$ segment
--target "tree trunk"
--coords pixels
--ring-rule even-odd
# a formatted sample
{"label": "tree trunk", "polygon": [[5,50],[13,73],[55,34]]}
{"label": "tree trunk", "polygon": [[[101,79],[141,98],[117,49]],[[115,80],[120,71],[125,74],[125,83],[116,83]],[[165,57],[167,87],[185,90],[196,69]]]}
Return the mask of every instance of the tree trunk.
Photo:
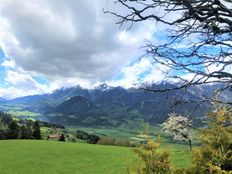
{"label": "tree trunk", "polygon": [[190,150],[192,150],[192,141],[189,139],[188,138],[189,146]]}

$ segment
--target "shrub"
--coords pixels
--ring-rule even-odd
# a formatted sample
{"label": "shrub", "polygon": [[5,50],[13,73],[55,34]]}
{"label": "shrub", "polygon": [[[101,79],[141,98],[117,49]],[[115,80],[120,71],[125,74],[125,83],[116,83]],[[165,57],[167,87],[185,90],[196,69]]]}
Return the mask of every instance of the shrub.
{"label": "shrub", "polygon": [[78,139],[87,140],[88,138],[88,136],[89,134],[83,131],[77,130],[76,134],[77,132],[76,136]]}
{"label": "shrub", "polygon": [[232,118],[231,113],[225,108],[221,108],[216,112],[211,112],[208,117],[208,127],[200,131],[201,143],[202,141],[202,146],[194,150],[193,155],[194,166],[192,170],[194,174],[202,173],[206,173],[210,174],[213,173],[222,174],[230,172],[232,173]]}
{"label": "shrub", "polygon": [[91,144],[95,144],[99,141],[100,137],[96,135],[89,134],[87,139],[87,143]]}
{"label": "shrub", "polygon": [[169,153],[164,151],[160,151],[160,145],[159,140],[155,141],[148,139],[147,144],[143,145],[141,148],[137,148],[134,150],[135,152],[138,156],[140,160],[140,164],[139,164],[137,169],[137,173],[142,174],[171,174],[172,172],[172,166],[169,157]]}
{"label": "shrub", "polygon": [[71,142],[76,142],[76,138],[74,137],[70,137],[69,140]]}
{"label": "shrub", "polygon": [[106,145],[121,146],[130,147],[131,145],[129,141],[127,140],[117,139],[110,137],[101,137],[97,143],[97,144]]}
{"label": "shrub", "polygon": [[115,145],[116,138],[115,140],[115,138],[107,137],[102,137],[98,140],[97,144],[106,145]]}
{"label": "shrub", "polygon": [[80,139],[88,141],[86,142],[90,144],[95,144],[99,141],[100,137],[96,135],[90,134],[87,133],[83,131],[77,130],[77,132],[76,137]]}
{"label": "shrub", "polygon": [[115,144],[116,146],[120,146],[129,147],[131,146],[131,143],[127,140],[120,140],[116,139]]}

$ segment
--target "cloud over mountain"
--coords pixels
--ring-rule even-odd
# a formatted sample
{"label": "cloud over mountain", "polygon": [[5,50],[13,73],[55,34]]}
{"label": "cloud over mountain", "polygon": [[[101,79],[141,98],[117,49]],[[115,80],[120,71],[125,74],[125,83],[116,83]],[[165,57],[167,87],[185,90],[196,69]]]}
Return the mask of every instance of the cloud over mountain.
{"label": "cloud over mountain", "polygon": [[112,2],[104,1],[92,1],[59,1],[55,3],[52,1],[38,1],[34,2],[24,1],[3,1],[1,8],[2,15],[1,18],[2,31],[1,46],[6,55],[25,71],[35,74],[39,74],[49,80],[53,81],[59,78],[76,78],[92,82],[108,80],[114,76],[119,67],[138,54],[137,50],[144,40],[150,38],[154,28],[147,24],[143,26],[135,26],[132,31],[125,32],[126,28],[120,28],[115,24],[116,20],[114,16],[103,13],[102,8],[112,9]]}

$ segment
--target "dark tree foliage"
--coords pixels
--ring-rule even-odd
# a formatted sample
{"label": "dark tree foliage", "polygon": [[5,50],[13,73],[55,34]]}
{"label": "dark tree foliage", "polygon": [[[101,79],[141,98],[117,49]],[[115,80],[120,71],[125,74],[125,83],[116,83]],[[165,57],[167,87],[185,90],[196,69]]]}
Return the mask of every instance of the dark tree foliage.
{"label": "dark tree foliage", "polygon": [[34,138],[38,140],[41,139],[41,135],[39,122],[37,121],[35,121],[33,125],[33,134],[32,134]]}
{"label": "dark tree foliage", "polygon": [[17,122],[13,120],[8,126],[9,130],[8,128],[8,134],[7,138],[10,139],[17,139],[19,136],[20,129],[18,128],[20,128],[17,123]]}
{"label": "dark tree foliage", "polygon": [[1,110],[0,113],[0,120],[4,126],[11,124],[9,123],[13,121],[11,120],[13,120],[11,115],[3,112]]}
{"label": "dark tree foliage", "polygon": [[51,123],[46,122],[42,121],[38,121],[40,125],[41,126],[53,128],[51,127],[55,128],[59,128],[64,129],[66,128],[62,125]]}
{"label": "dark tree foliage", "polygon": [[[105,11],[118,17],[119,20],[117,24],[121,25],[130,23],[129,30],[133,25],[135,23],[140,23],[144,21],[154,21],[154,26],[156,23],[166,26],[167,30],[162,37],[166,38],[166,43],[157,43],[150,41],[144,46],[147,55],[151,56],[158,63],[167,67],[167,78],[170,80],[174,80],[179,82],[176,87],[163,89],[154,89],[147,86],[144,87],[145,89],[156,92],[163,92],[173,90],[180,90],[180,95],[176,101],[176,104],[188,102],[195,102],[216,101],[221,103],[232,104],[231,100],[218,97],[223,90],[231,90],[232,74],[231,70],[232,58],[232,0],[117,0],[117,3],[121,4],[125,9],[122,15],[119,12]],[[215,93],[213,97],[203,96],[196,100],[185,100],[184,95],[191,86],[196,86],[204,84],[211,84],[214,83],[218,83],[220,87]],[[183,78],[187,73],[190,78]]]}
{"label": "dark tree foliage", "polygon": [[0,130],[0,140],[2,140],[7,139],[7,135],[8,133],[4,130]]}
{"label": "dark tree foliage", "polygon": [[62,133],[59,139],[59,141],[65,141],[65,135]]}
{"label": "dark tree foliage", "polygon": [[89,134],[83,131],[77,130],[76,133],[77,133],[76,136],[78,138],[84,140],[88,139]]}
{"label": "dark tree foliage", "polygon": [[0,140],[3,139],[19,139],[17,138],[24,139],[41,139],[40,125],[48,127],[60,128],[64,128],[64,126],[60,125],[53,124],[45,122],[37,121],[34,122],[30,120],[24,119],[20,119],[16,121],[14,120],[12,115],[5,113],[0,111],[0,124],[3,125],[3,130],[0,130]]}
{"label": "dark tree foliage", "polygon": [[22,125],[20,129],[20,139],[27,139],[27,127],[24,125]]}
{"label": "dark tree foliage", "polygon": [[32,133],[33,135],[32,125],[33,125],[32,121],[28,121],[27,123],[26,121],[27,135],[27,139],[32,139],[33,137]]}
{"label": "dark tree foliage", "polygon": [[87,143],[92,144],[96,144],[100,138],[99,136],[91,134],[89,134],[89,136],[87,140]]}
{"label": "dark tree foliage", "polygon": [[99,136],[91,134],[89,134],[83,131],[77,130],[77,132],[76,137],[83,140],[86,140],[87,143],[92,144],[96,144],[100,138]]}

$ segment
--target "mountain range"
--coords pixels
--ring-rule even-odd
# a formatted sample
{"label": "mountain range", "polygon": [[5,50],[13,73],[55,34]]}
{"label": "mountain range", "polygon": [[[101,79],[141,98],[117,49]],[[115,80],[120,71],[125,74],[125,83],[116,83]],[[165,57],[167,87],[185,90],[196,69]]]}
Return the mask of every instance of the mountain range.
{"label": "mountain range", "polygon": [[[153,124],[161,123],[167,118],[169,113],[174,112],[195,118],[199,118],[205,115],[213,106],[209,103],[200,104],[197,109],[194,108],[192,103],[178,105],[174,107],[171,107],[173,103],[180,94],[180,91],[170,91],[165,93],[161,92],[148,92],[148,91],[135,88],[126,89],[122,87],[111,87],[106,84],[103,84],[90,90],[82,88],[78,86],[56,90],[49,94],[27,96],[9,100],[0,99],[0,103],[4,103],[4,105],[19,106],[24,110],[39,113],[39,114],[36,118],[41,120],[64,125],[93,126],[119,126],[133,120],[143,120]],[[194,87],[185,93],[184,99],[190,99],[194,100],[199,98],[199,96],[208,95],[212,95],[213,91],[219,87],[217,86],[206,86]],[[163,83],[151,85],[151,88],[158,89],[171,88],[176,86],[173,84]],[[222,97],[226,98],[230,98],[231,94],[228,92]]]}

